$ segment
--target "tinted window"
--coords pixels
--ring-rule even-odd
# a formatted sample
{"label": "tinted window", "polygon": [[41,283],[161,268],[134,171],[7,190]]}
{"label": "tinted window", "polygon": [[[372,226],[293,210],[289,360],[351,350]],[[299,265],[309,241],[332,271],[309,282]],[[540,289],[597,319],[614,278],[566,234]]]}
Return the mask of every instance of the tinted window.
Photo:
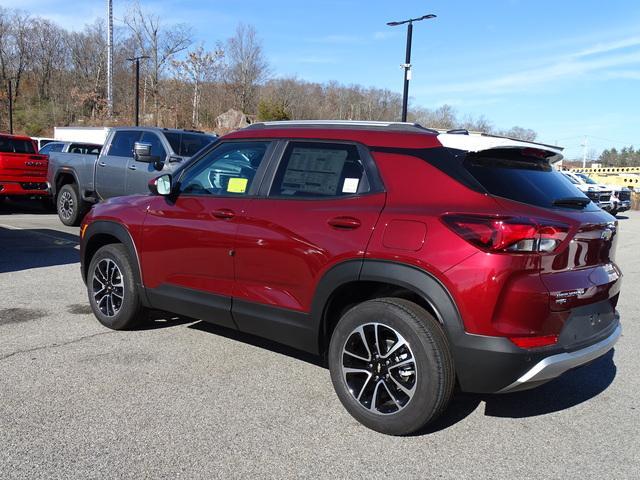
{"label": "tinted window", "polygon": [[47,154],[51,152],[62,152],[64,145],[63,143],[53,142],[47,144],[40,149],[39,153],[43,154]]}
{"label": "tinted window", "polygon": [[170,144],[172,149],[176,155],[190,157],[194,155],[203,148],[216,140],[216,138],[208,135],[191,133],[167,132],[163,132]]}
{"label": "tinted window", "polygon": [[510,156],[503,158],[484,157],[470,154],[465,162],[465,167],[490,194],[537,206],[549,208],[554,206],[554,201],[570,198],[584,198],[585,196],[580,190],[576,188],[566,176],[552,168],[545,159],[536,160],[529,157]]}
{"label": "tinted window", "polygon": [[5,137],[0,136],[0,152],[7,153],[24,153],[31,154],[36,153],[32,142],[28,140],[15,139],[11,138]]}
{"label": "tinted window", "polygon": [[269,195],[276,196],[309,197],[329,197],[349,195],[369,192],[369,186],[358,150],[356,145],[309,142],[290,142],[286,149],[277,171],[274,182]]}
{"label": "tinted window", "polygon": [[140,141],[142,143],[146,143],[151,145],[151,155],[156,156],[163,160],[166,158],[166,152],[164,147],[160,139],[156,134],[149,132],[144,132]]}
{"label": "tinted window", "polygon": [[216,195],[244,195],[249,191],[258,168],[262,161],[270,142],[258,141],[254,142],[232,142],[221,144],[199,160],[193,167],[186,171],[181,181],[181,192],[185,194]]}
{"label": "tinted window", "polygon": [[116,131],[110,147],[108,155],[133,158],[133,145],[141,136],[141,131]]}

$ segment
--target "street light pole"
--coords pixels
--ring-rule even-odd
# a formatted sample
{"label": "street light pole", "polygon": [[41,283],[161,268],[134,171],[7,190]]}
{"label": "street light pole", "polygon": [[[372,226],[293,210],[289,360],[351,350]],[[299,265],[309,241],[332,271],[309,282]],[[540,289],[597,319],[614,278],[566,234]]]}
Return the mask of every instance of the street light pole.
{"label": "street light pole", "polygon": [[387,26],[398,26],[407,23],[407,35],[406,50],[405,63],[401,66],[404,70],[404,83],[402,107],[402,123],[407,121],[409,82],[411,79],[411,52],[413,28],[413,22],[429,19],[436,18],[436,15],[432,14],[428,14],[421,17],[400,21],[388,22]]}
{"label": "street light pole", "polygon": [[139,82],[140,64],[140,60],[150,58],[147,56],[137,56],[126,60],[135,62],[135,126],[139,126]]}

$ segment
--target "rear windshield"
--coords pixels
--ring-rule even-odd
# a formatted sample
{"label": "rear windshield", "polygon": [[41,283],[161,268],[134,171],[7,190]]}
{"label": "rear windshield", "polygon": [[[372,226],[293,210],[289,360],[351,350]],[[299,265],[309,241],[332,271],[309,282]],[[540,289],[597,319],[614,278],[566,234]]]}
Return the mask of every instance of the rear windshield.
{"label": "rear windshield", "polygon": [[[510,158],[498,158],[469,154],[465,162],[465,168],[485,189],[489,193],[493,195],[536,206],[548,208],[557,207],[560,200],[574,198],[588,198],[561,173],[552,168],[547,160],[511,155]],[[591,204],[586,206],[577,205],[576,207],[592,209],[595,205]]]}
{"label": "rear windshield", "polygon": [[4,137],[0,136],[0,152],[5,153],[21,153],[32,154],[36,153],[32,142],[28,140],[16,139]]}
{"label": "rear windshield", "polygon": [[170,132],[163,132],[169,142],[175,154],[180,156],[189,157],[193,156],[196,153],[203,148],[216,140],[216,138],[205,134]]}

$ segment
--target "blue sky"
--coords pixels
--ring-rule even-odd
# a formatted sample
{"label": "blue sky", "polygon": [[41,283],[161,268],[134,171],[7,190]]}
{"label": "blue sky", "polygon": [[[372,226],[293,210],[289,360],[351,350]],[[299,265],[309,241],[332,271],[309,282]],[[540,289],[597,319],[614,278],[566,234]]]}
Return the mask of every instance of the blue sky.
{"label": "blue sky", "polygon": [[[237,22],[251,23],[258,31],[275,76],[295,75],[304,80],[356,83],[401,91],[405,40],[405,27],[386,27],[385,22],[430,13],[438,14],[438,18],[417,24],[414,31],[411,101],[431,109],[447,103],[455,107],[460,115],[484,115],[500,129],[516,125],[536,129],[541,141],[565,145],[568,158],[581,156],[581,139],[587,134],[589,147],[598,150],[609,146],[640,145],[640,2],[633,0],[598,2],[587,0],[496,0],[489,2],[467,1],[346,1],[280,0],[260,1],[142,0],[143,7],[153,10],[170,22],[184,22],[193,25],[196,39],[210,46],[232,35]],[[104,15],[105,0],[83,0],[75,3],[56,0],[3,0],[3,6],[22,9],[34,14],[48,17],[67,28],[81,29],[84,24]],[[114,0],[115,18],[122,18],[128,4],[125,0]]]}

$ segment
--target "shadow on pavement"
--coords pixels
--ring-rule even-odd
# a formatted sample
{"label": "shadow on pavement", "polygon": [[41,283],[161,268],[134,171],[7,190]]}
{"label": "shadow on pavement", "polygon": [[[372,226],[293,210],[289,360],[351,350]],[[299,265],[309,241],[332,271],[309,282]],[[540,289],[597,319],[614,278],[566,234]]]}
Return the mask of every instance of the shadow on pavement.
{"label": "shadow on pavement", "polygon": [[27,198],[23,199],[8,199],[0,200],[0,216],[16,214],[48,214],[55,213],[55,207],[51,199],[32,199]]}
{"label": "shadow on pavement", "polygon": [[594,398],[608,388],[615,378],[617,369],[613,361],[614,349],[603,356],[589,364],[575,369],[548,383],[531,390],[507,394],[498,394],[488,395],[456,393],[449,407],[437,421],[426,429],[416,434],[421,435],[431,433],[445,429],[461,421],[477,409],[481,402],[485,403],[484,416],[508,418],[523,418],[543,415],[567,409]]}
{"label": "shadow on pavement", "polygon": [[[414,435],[424,435],[445,429],[463,420],[477,409],[481,403],[485,403],[484,415],[493,417],[520,418],[539,416],[571,408],[595,397],[607,389],[616,376],[616,367],[613,360],[614,349],[588,365],[577,368],[546,384],[531,390],[507,394],[472,394],[456,392],[449,406],[439,419],[425,429],[415,433]],[[272,341],[234,330],[199,321],[187,327],[228,338],[294,358],[326,369],[326,364],[322,358],[283,345]]]}
{"label": "shadow on pavement", "polygon": [[0,226],[0,273],[14,272],[34,268],[70,264],[79,262],[78,236],[73,234],[50,229],[13,229]]}
{"label": "shadow on pavement", "polygon": [[321,357],[314,355],[256,336],[235,330],[201,321],[187,327],[197,330],[221,336],[250,345],[269,350],[276,353],[294,358],[321,367],[326,367],[325,363]]}

